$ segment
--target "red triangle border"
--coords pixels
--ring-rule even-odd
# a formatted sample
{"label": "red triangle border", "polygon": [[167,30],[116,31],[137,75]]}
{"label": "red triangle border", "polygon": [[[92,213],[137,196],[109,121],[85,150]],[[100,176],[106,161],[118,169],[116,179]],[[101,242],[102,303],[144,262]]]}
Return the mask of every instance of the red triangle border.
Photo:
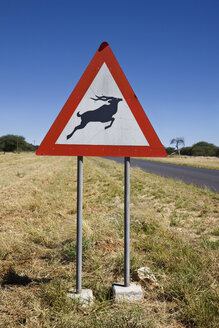
{"label": "red triangle border", "polygon": [[[90,63],[65,104],[36,152],[37,155],[70,156],[98,156],[133,157],[166,157],[167,155],[165,150],[145,113],[138,100],[127,79],[115,57],[108,43],[104,42],[100,46]],[[149,144],[149,146],[128,146],[90,145],[83,145],[55,144],[58,138],[82,99],[104,62],[105,62],[134,116],[137,122]]]}

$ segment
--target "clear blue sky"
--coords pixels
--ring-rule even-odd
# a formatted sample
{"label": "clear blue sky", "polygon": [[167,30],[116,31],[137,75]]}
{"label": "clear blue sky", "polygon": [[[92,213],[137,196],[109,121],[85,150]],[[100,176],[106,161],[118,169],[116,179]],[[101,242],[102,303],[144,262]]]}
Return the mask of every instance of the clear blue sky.
{"label": "clear blue sky", "polygon": [[187,146],[202,140],[219,145],[219,0],[119,0],[115,1],[81,0],[0,0],[0,135],[11,134],[23,135],[28,142],[39,144],[42,140],[72,91],[102,41],[108,42],[149,118],[162,143],[168,147],[172,137],[184,137]]}

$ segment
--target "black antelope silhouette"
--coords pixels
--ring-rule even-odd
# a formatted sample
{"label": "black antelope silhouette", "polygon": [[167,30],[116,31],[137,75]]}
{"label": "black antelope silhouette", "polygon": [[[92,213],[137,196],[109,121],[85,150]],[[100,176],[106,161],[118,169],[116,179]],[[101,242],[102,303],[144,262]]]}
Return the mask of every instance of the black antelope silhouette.
{"label": "black antelope silhouette", "polygon": [[76,126],[72,132],[66,137],[68,139],[72,137],[75,132],[79,129],[83,129],[89,122],[101,122],[103,123],[110,122],[110,124],[104,128],[107,129],[111,127],[115,119],[113,116],[117,113],[118,107],[118,103],[124,99],[119,98],[103,96],[99,96],[95,95],[97,97],[95,98],[89,98],[95,101],[101,100],[104,101],[108,101],[108,104],[105,104],[95,110],[91,110],[83,113],[84,114],[77,113],[77,116],[81,118],[81,122],[80,125]]}

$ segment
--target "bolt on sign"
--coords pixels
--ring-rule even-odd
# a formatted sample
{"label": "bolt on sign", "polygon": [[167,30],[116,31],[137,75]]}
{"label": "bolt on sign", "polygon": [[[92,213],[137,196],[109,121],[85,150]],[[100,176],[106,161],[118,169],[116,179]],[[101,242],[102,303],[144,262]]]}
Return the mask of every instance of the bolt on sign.
{"label": "bolt on sign", "polygon": [[162,157],[167,155],[152,126],[138,100],[108,44],[104,41],[99,48],[55,121],[36,152],[37,155],[91,156],[108,156],[151,157],[157,156]]}
{"label": "bolt on sign", "polygon": [[[77,197],[77,248],[76,271],[76,286],[75,295],[71,297],[81,298],[85,300],[92,294],[92,290],[82,290],[81,278],[82,266],[82,208],[83,156],[115,156],[124,157],[124,266],[124,296],[130,284],[129,232],[130,228],[130,214],[129,210],[130,194],[130,157],[167,157],[166,152],[138,100],[107,42],[103,42],[100,46],[78,83],[73,91],[36,152],[37,155],[78,156]],[[117,288],[114,285],[113,290]]]}

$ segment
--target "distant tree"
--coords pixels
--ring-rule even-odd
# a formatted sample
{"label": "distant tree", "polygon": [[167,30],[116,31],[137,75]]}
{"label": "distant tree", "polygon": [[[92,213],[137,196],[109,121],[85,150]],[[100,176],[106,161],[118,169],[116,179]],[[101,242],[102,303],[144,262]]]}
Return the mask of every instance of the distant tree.
{"label": "distant tree", "polygon": [[213,144],[202,141],[195,144],[191,147],[191,155],[196,156],[218,156],[218,151],[219,147],[218,147]]}
{"label": "distant tree", "polygon": [[169,147],[165,148],[165,149],[168,155],[170,155],[174,153],[175,152],[175,148],[171,147]]}
{"label": "distant tree", "polygon": [[181,155],[185,155],[190,156],[192,155],[192,147],[183,147],[182,149],[181,147],[180,153]]}
{"label": "distant tree", "polygon": [[177,138],[171,139],[170,144],[175,144],[175,147],[179,155],[180,155],[180,146],[184,146],[185,142],[184,144],[184,138],[180,137],[180,139],[178,136]]}
{"label": "distant tree", "polygon": [[203,141],[199,142],[190,147],[182,147],[180,151],[181,155],[196,156],[215,156],[219,157],[219,147],[218,147],[213,144],[208,143]]}
{"label": "distant tree", "polygon": [[35,146],[31,144],[26,142],[24,137],[23,136],[11,135],[7,135],[0,137],[0,151],[7,152],[26,151],[33,151],[37,149],[37,146]]}

